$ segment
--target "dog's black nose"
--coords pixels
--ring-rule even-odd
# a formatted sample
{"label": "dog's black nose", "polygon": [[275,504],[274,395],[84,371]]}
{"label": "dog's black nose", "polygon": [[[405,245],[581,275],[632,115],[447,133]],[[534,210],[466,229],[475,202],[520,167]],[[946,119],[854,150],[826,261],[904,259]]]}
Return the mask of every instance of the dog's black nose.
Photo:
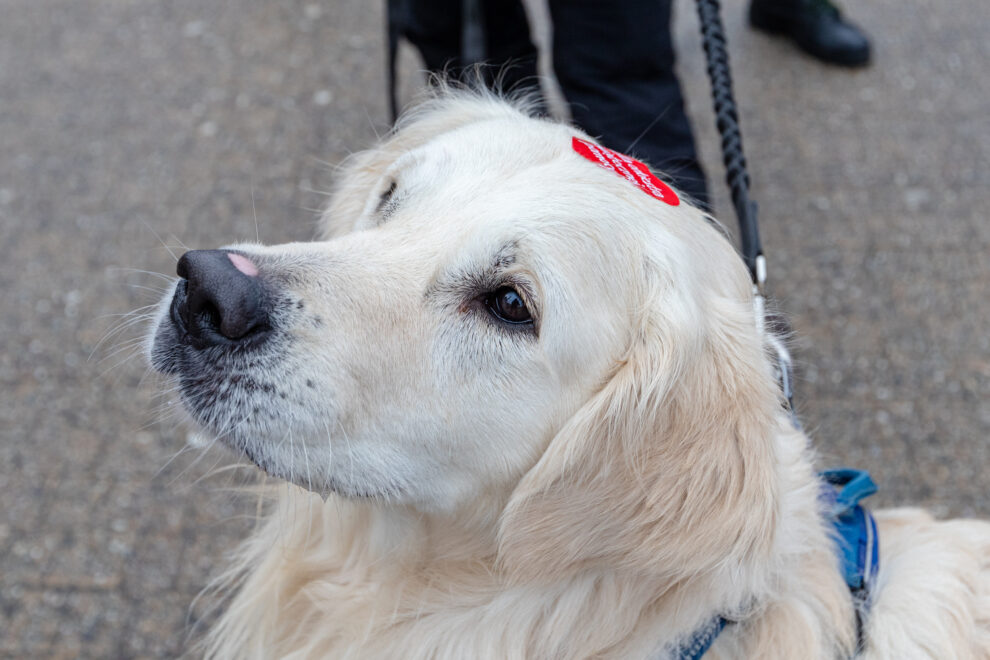
{"label": "dog's black nose", "polygon": [[258,277],[258,268],[251,260],[242,255],[222,250],[193,250],[185,253],[178,261],[177,274],[186,281],[180,282],[172,308],[192,342],[204,346],[242,340],[268,329],[268,318],[265,291]]}

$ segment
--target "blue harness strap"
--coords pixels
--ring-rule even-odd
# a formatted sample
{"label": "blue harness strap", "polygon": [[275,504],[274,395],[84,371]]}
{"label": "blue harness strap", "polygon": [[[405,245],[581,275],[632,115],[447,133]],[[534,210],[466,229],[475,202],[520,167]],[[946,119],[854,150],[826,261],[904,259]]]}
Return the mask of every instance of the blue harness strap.
{"label": "blue harness strap", "polygon": [[[821,472],[822,486],[819,498],[832,522],[836,551],[844,578],[852,594],[856,611],[858,647],[863,645],[863,619],[871,603],[872,587],[879,569],[879,547],[876,522],[872,514],[859,504],[860,500],[877,492],[877,488],[867,471],[841,468]],[[677,660],[699,660],[707,651],[724,628],[733,621],[717,616],[707,622],[673,651],[672,659]]]}
{"label": "blue harness strap", "polygon": [[729,621],[721,616],[712,619],[701,628],[693,633],[693,635],[676,650],[676,654],[673,656],[674,660],[699,660],[707,651]]}
{"label": "blue harness strap", "polygon": [[837,548],[846,582],[853,594],[865,605],[869,604],[870,590],[879,569],[879,547],[876,522],[872,514],[859,504],[860,500],[877,492],[877,487],[866,471],[844,468],[824,471],[819,474],[824,481],[821,498],[831,516]]}

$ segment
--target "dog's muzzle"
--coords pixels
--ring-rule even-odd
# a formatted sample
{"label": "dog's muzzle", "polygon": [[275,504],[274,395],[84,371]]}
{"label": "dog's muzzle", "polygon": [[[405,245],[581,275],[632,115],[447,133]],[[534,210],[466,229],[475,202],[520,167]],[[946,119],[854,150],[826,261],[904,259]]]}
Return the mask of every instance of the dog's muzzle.
{"label": "dog's muzzle", "polygon": [[244,255],[225,250],[193,250],[185,253],[178,261],[177,272],[180,278],[170,308],[170,318],[176,329],[181,342],[197,349],[201,349],[215,346],[254,345],[264,340],[270,333],[270,298],[260,277],[258,267]]}

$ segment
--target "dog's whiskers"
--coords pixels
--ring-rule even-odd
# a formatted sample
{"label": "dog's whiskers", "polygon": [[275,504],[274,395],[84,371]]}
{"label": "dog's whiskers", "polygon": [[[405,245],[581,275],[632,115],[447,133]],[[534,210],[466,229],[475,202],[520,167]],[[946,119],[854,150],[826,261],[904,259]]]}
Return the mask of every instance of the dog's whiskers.
{"label": "dog's whiskers", "polygon": [[181,247],[185,251],[189,251],[189,248],[174,234],[170,232],[169,237],[177,243],[179,247]]}
{"label": "dog's whiskers", "polygon": [[252,210],[253,216],[256,232],[256,241],[259,245],[261,243],[260,236],[260,228],[257,215],[254,184],[252,180],[250,190],[251,196]]}
{"label": "dog's whiskers", "polygon": [[129,273],[149,275],[162,279],[170,283],[174,283],[179,278],[158,272],[128,267],[113,266],[106,269],[109,271],[118,271],[124,273]]}
{"label": "dog's whiskers", "polygon": [[161,244],[170,255],[174,261],[178,262],[178,258],[171,248],[161,237],[155,230],[148,220],[142,217],[142,221],[147,228],[153,235]]}
{"label": "dog's whiskers", "polygon": [[89,354],[87,360],[91,360],[95,354],[105,343],[126,330],[138,324],[150,321],[156,318],[154,314],[145,310],[157,307],[157,305],[148,305],[120,315],[108,315],[119,317],[119,320],[109,328],[97,342]]}

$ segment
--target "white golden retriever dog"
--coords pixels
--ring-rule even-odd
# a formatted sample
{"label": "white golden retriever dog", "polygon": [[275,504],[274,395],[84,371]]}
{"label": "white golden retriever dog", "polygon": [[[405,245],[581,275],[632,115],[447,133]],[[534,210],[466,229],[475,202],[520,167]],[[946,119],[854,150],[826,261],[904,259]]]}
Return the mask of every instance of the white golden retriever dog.
{"label": "white golden retriever dog", "polygon": [[807,437],[787,419],[763,334],[756,326],[747,271],[730,243],[700,212],[646,175],[632,182],[585,156],[592,138],[490,96],[445,92],[406,117],[392,136],[351,160],[323,220],[323,241],[270,246],[247,244],[184,255],[175,292],[164,301],[148,345],[154,367],[177,378],[185,406],[200,425],[274,477],[290,482],[270,518],[243,547],[232,570],[238,588],[206,642],[209,655],[226,658],[550,659],[683,657],[694,633],[718,616],[731,620],[704,658],[989,658],[990,650],[990,525],[972,521],[938,522],[917,509],[878,512],[881,568],[862,627],[839,566]]}

